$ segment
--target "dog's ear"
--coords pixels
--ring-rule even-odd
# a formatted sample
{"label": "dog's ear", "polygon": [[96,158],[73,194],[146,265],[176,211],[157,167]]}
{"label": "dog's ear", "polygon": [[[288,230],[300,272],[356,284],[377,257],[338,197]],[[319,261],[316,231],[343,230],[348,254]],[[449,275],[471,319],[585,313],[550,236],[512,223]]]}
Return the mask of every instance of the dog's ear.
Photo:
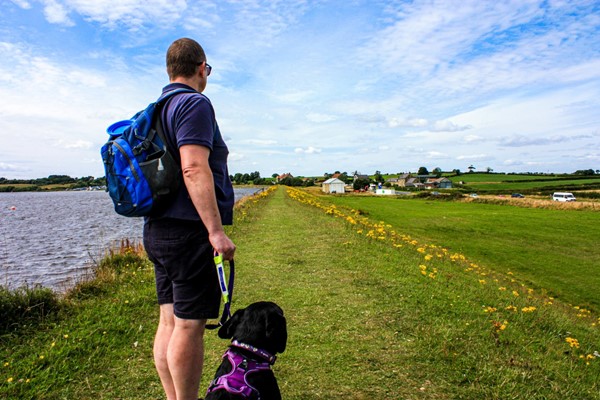
{"label": "dog's ear", "polygon": [[237,327],[242,320],[245,309],[241,309],[236,311],[231,318],[226,321],[219,329],[218,336],[223,339],[231,339],[235,332]]}
{"label": "dog's ear", "polygon": [[267,316],[266,325],[266,335],[267,341],[271,343],[274,350],[278,353],[283,353],[285,350],[287,342],[287,333],[286,320],[282,313],[271,313]]}

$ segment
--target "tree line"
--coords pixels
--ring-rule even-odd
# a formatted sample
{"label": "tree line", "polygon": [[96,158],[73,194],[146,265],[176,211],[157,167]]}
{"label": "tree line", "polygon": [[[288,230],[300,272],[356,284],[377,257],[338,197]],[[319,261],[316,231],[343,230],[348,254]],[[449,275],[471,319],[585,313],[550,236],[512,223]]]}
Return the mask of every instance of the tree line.
{"label": "tree line", "polygon": [[72,189],[92,187],[101,187],[106,185],[106,181],[104,177],[96,178],[92,176],[80,177],[76,177],[74,178],[67,175],[49,175],[49,177],[32,179],[8,179],[0,176],[0,192],[33,191],[41,190],[44,187],[57,185],[55,186],[67,189]]}

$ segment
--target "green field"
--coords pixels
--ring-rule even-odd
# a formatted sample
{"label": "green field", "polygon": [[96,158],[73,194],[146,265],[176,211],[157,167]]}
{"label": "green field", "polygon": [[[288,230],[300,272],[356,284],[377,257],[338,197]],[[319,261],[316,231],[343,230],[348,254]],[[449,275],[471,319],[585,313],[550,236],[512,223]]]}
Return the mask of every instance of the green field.
{"label": "green field", "polygon": [[559,175],[553,176],[549,175],[507,174],[466,173],[461,175],[448,177],[453,183],[455,188],[461,188],[460,181],[464,182],[464,185],[470,190],[479,191],[537,191],[552,190],[557,187],[581,187],[582,190],[587,186],[595,187],[600,186],[600,175],[592,177],[579,177],[571,175]]}
{"label": "green field", "polygon": [[428,242],[432,242],[466,255],[471,259],[502,272],[512,271],[537,288],[543,288],[573,304],[592,305],[596,310],[600,310],[600,256],[598,243],[600,236],[600,212],[553,210],[469,202],[431,201],[419,199],[401,199],[382,197],[349,196],[327,197],[332,203],[364,211],[369,217],[389,223],[397,230]]}

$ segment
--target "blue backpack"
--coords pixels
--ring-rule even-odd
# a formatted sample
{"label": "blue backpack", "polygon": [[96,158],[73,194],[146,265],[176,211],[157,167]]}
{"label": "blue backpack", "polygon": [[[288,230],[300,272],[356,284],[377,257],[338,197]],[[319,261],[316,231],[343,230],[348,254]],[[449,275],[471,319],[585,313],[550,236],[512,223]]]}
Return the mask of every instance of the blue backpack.
{"label": "blue backpack", "polygon": [[180,163],[176,157],[169,151],[162,126],[159,110],[168,98],[178,93],[198,93],[191,89],[180,88],[167,92],[155,102],[148,105],[146,109],[135,114],[130,120],[119,121],[106,128],[110,138],[101,148],[101,154],[104,164],[108,192],[113,201],[116,213],[129,217],[147,216],[159,211],[169,204],[179,188],[181,184],[182,177]]}

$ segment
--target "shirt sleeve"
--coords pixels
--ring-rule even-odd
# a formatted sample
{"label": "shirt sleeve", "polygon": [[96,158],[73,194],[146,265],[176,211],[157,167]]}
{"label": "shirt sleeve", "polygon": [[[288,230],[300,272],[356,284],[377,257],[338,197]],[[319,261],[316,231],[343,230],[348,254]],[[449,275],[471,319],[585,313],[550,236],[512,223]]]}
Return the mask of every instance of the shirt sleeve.
{"label": "shirt sleeve", "polygon": [[194,94],[186,97],[180,104],[177,110],[175,133],[178,148],[184,145],[193,144],[208,147],[212,152],[213,148],[215,121],[213,108],[209,101],[202,95]]}

